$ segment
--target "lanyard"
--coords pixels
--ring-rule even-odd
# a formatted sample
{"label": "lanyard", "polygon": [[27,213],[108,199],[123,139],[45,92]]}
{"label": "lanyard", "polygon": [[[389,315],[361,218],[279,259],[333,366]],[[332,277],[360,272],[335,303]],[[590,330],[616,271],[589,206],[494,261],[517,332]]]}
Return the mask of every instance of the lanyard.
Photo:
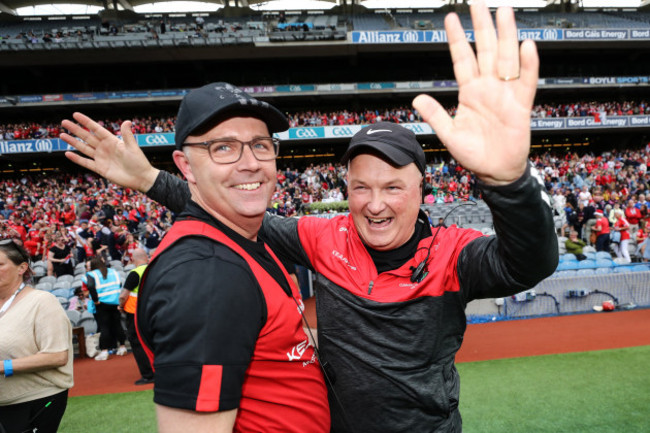
{"label": "lanyard", "polygon": [[8,310],[8,309],[12,304],[18,294],[24,289],[25,285],[24,281],[15,293],[10,297],[8,301],[5,302],[3,306],[0,310],[0,315],[1,315]]}

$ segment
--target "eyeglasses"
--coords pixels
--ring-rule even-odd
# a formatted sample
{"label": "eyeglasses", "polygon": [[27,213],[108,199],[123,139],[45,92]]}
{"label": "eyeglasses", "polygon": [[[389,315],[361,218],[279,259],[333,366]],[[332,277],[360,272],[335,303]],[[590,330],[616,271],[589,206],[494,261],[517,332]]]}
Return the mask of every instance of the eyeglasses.
{"label": "eyeglasses", "polygon": [[268,161],[273,160],[277,157],[279,150],[279,139],[268,137],[259,137],[247,142],[243,142],[235,139],[218,139],[197,143],[183,143],[183,146],[205,146],[213,162],[220,164],[231,164],[240,160],[243,154],[243,150],[245,145],[249,146],[255,158],[259,161]]}
{"label": "eyeglasses", "polygon": [[13,246],[16,251],[20,254],[23,261],[29,263],[29,257],[23,247],[22,247],[12,238],[7,238],[9,239],[4,239],[0,241],[0,246],[9,246],[7,245]]}

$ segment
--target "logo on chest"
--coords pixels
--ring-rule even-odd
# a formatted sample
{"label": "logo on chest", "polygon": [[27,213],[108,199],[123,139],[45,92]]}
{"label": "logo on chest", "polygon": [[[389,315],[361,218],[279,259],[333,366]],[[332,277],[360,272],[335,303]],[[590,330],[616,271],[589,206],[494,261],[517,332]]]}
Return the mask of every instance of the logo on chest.
{"label": "logo on chest", "polygon": [[349,260],[341,253],[333,249],[332,254],[336,259],[337,259],[341,261],[352,270],[356,272],[357,268],[349,263]]}

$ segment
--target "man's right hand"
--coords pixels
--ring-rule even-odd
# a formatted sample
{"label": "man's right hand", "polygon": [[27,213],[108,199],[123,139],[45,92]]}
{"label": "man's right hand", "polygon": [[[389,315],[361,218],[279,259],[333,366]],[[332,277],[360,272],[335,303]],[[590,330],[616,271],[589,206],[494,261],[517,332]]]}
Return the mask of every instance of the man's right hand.
{"label": "man's right hand", "polygon": [[70,151],[65,152],[66,157],[73,162],[98,174],[112,182],[122,186],[146,192],[153,186],[159,171],[151,165],[139,146],[131,130],[132,123],[128,121],[123,122],[121,126],[122,140],[84,114],[77,112],[72,115],[79,125],[69,120],[62,120],[62,126],[70,132],[70,134],[62,133],[59,137],[87,157]]}

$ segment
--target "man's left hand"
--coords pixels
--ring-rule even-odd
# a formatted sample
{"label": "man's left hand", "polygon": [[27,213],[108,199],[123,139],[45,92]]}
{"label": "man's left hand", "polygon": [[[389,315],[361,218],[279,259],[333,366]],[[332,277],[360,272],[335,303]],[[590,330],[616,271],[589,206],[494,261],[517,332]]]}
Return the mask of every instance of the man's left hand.
{"label": "man's left hand", "polygon": [[519,46],[514,14],[511,8],[499,8],[496,15],[498,38],[489,11],[483,0],[472,3],[471,13],[476,39],[476,56],[467,40],[457,15],[451,14],[446,17],[445,23],[459,94],[457,113],[453,120],[437,101],[426,95],[418,95],[412,105],[431,126],[457,162],[474,173],[484,182],[495,185],[504,185],[517,180],[526,170],[530,144],[530,116],[538,79],[539,61],[534,41],[526,40]]}

